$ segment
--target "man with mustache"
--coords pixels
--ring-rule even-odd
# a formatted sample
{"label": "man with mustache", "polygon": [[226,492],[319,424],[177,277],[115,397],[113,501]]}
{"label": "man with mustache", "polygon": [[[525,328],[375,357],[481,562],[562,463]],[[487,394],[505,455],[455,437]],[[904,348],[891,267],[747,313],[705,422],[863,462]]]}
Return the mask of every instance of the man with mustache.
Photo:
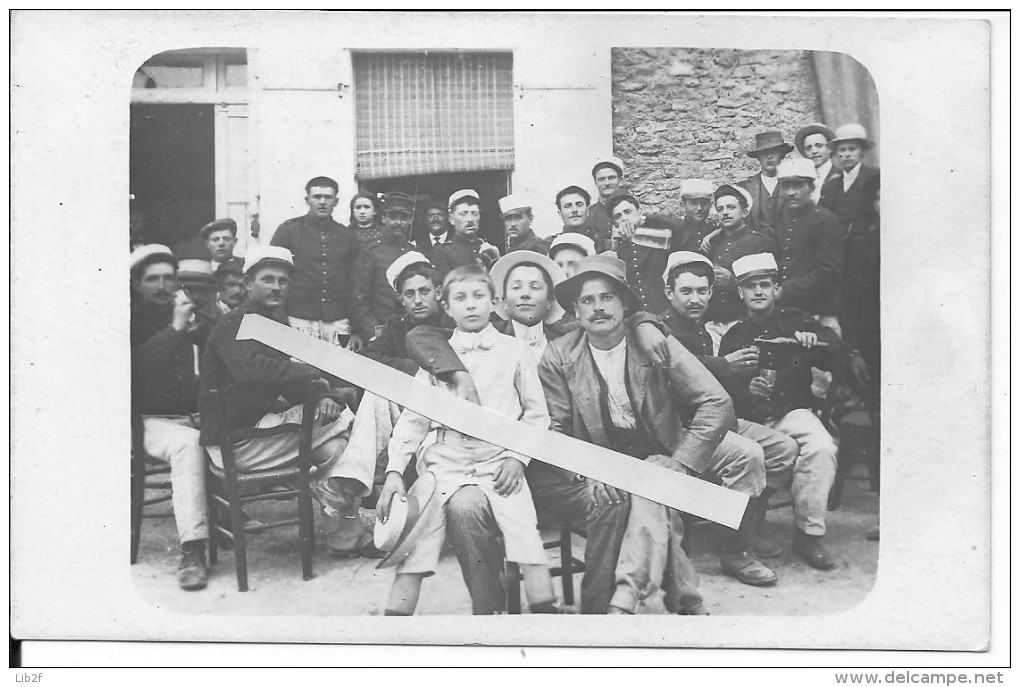
{"label": "man with mustache", "polygon": [[219,266],[215,273],[217,288],[216,296],[197,312],[196,335],[203,346],[215,324],[221,316],[239,306],[248,296],[243,284],[242,273],[243,260],[239,258],[231,258]]}
{"label": "man with mustache", "polygon": [[619,157],[609,155],[598,159],[592,169],[592,175],[599,197],[597,201],[591,204],[586,222],[593,234],[597,244],[603,246],[603,250],[610,249],[613,225],[612,217],[608,210],[607,204],[610,199],[621,192],[624,174],[623,163]]}
{"label": "man with mustache", "polygon": [[520,195],[511,195],[500,199],[499,204],[504,223],[506,240],[506,253],[520,250],[533,251],[546,255],[552,239],[538,237],[532,228],[533,214],[531,202]]}
{"label": "man with mustache", "polygon": [[205,456],[199,441],[197,396],[198,386],[193,319],[194,305],[178,288],[176,259],[168,247],[158,244],[139,246],[131,255],[131,340],[132,412],[141,418],[144,451],[147,455],[170,466],[173,510],[182,553],[177,575],[179,587],[186,590],[203,589],[207,583],[206,548],[208,533],[205,487]]}
{"label": "man with mustache", "polygon": [[283,222],[272,237],[271,245],[287,249],[294,256],[293,291],[288,298],[287,305],[290,326],[308,335],[358,352],[372,332],[354,331],[359,322],[367,318],[367,307],[361,294],[355,287],[354,273],[359,251],[356,237],[349,228],[333,219],[332,214],[338,203],[338,185],[335,180],[322,176],[307,181],[305,198],[308,214]]}
{"label": "man with mustache", "polygon": [[812,367],[841,373],[848,363],[847,347],[836,334],[803,311],[779,305],[782,298],[781,272],[773,254],[765,253],[745,256],[735,261],[733,266],[739,294],[746,307],[747,317],[724,334],[719,353],[724,356],[753,346],[755,339],[787,338],[796,341],[796,352],[770,352],[770,357],[738,369],[728,386],[738,417],[761,423],[793,438],[799,446],[799,454],[793,466],[792,490],[794,517],[793,551],[813,567],[823,570],[834,568],[835,562],[821,544],[826,531],[825,519],[828,497],[837,468],[835,443],[813,410],[815,401],[812,391]]}
{"label": "man with mustache", "polygon": [[[255,427],[266,428],[302,421],[303,403],[311,382],[325,379],[324,389],[319,390],[312,436],[312,459],[318,466],[317,478],[311,485],[313,495],[337,521],[337,528],[327,537],[327,549],[352,553],[371,546],[371,530],[359,517],[361,499],[372,491],[376,456],[345,450],[354,413],[347,406],[348,393],[341,389],[340,380],[324,377],[322,372],[255,340],[236,340],[243,317],[250,312],[287,324],[287,303],[294,266],[290,251],[279,246],[249,247],[242,272],[249,300],[221,318],[213,330],[203,354],[199,400],[202,417],[201,440],[215,466],[223,467],[218,443],[221,432]],[[300,438],[296,433],[250,438],[234,445],[234,460],[239,473],[282,468],[297,460]],[[220,419],[210,408],[210,390],[219,390],[228,415]],[[220,428],[217,419],[228,425]],[[287,401],[281,405],[278,400],[282,397]]]}
{"label": "man with mustache", "polygon": [[778,131],[766,131],[756,135],[755,147],[747,152],[747,156],[757,160],[761,171],[738,184],[748,191],[751,197],[752,210],[750,222],[755,231],[766,232],[773,226],[774,216],[779,202],[776,193],[778,165],[794,147],[784,141],[782,133]]}
{"label": "man with mustache", "polygon": [[591,197],[587,190],[572,184],[557,192],[555,199],[557,209],[563,222],[562,233],[572,232],[582,234],[593,240],[597,253],[607,249],[604,240],[598,236],[594,227],[588,225]]}
{"label": "man with mustache", "polygon": [[442,280],[448,272],[458,267],[473,264],[488,268],[499,256],[498,250],[478,236],[481,218],[478,193],[472,189],[465,189],[454,192],[449,199],[449,219],[453,229],[454,235],[447,243],[436,246],[431,254],[431,261],[436,270],[438,277]]}
{"label": "man with mustache", "polygon": [[[573,307],[581,327],[549,344],[539,367],[554,431],[561,432],[670,469],[717,479],[722,485],[756,498],[765,486],[763,454],[757,445],[728,431],[736,420],[728,395],[710,373],[674,339],[669,338],[669,366],[653,366],[636,344],[625,323],[626,313],[638,309],[640,300],[627,284],[624,263],[615,258],[599,255],[581,261],[574,276],[556,287],[559,304]],[[668,611],[684,614],[704,614],[695,571],[682,549],[683,525],[677,512],[633,495],[627,530],[616,567],[616,582],[610,605],[620,613],[635,613],[639,602],[655,585],[664,587]],[[747,536],[753,525],[753,513],[750,508],[739,530],[726,534],[721,561],[723,571],[750,585],[770,585],[778,581],[774,573],[754,556]],[[584,480],[598,509],[619,501],[623,495],[613,487]]]}
{"label": "man with mustache", "polygon": [[[754,346],[748,346],[731,352],[724,356],[714,356],[712,340],[702,323],[711,298],[715,276],[713,263],[701,254],[685,251],[671,253],[662,276],[670,307],[660,316],[674,337],[702,363],[726,389],[741,374],[758,366],[758,351]],[[758,514],[764,514],[768,505],[769,492],[777,491],[788,485],[790,469],[799,452],[797,443],[789,437],[766,426],[737,417],[736,425],[730,430],[759,444],[763,450],[767,487],[766,492],[752,502],[751,507]],[[760,559],[778,556],[781,552],[776,546],[758,536],[755,530],[749,535],[753,551]]]}
{"label": "man with mustache", "polygon": [[782,288],[782,306],[789,308],[796,308],[818,316],[822,324],[841,334],[838,316],[840,304],[840,282],[842,277],[844,237],[837,217],[827,209],[817,207],[812,200],[812,192],[815,181],[813,164],[806,160],[790,160],[780,163],[778,171],[779,184],[778,191],[783,200],[774,228],[777,249],[776,254]]}
{"label": "man with mustache", "polygon": [[[595,510],[595,502],[585,483],[562,470],[534,461],[528,466],[527,477],[540,515],[563,519],[588,519],[588,534],[585,552],[586,571],[581,584],[581,613],[606,613],[614,585],[614,569],[627,518],[627,501],[620,498],[616,505]],[[554,288],[567,277],[550,259],[538,253],[515,251],[497,261],[491,273],[499,299],[492,323],[499,332],[525,340],[536,359],[540,359],[550,342],[577,327],[577,321],[563,322],[564,309],[554,298]],[[505,592],[501,579],[503,564],[493,517],[485,495],[466,486],[460,489],[447,504],[447,524],[449,539],[461,562],[475,615],[505,611]],[[465,370],[446,340],[450,334],[424,325],[408,332],[407,351],[426,369],[436,376]],[[669,346],[656,319],[647,313],[633,313],[627,323],[636,345],[648,359],[660,364],[668,361],[661,348]]]}
{"label": "man with mustache", "polygon": [[431,258],[434,248],[450,240],[450,226],[447,211],[447,205],[440,200],[430,200],[426,205],[426,218],[427,232],[417,237],[415,242],[419,252],[427,258]]}

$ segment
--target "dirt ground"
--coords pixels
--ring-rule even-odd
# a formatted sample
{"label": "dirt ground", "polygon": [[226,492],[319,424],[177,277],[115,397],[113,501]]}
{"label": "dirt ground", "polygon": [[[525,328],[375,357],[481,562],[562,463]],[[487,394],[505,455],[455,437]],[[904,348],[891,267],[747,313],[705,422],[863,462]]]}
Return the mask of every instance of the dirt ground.
{"label": "dirt ground", "polygon": [[[218,564],[211,568],[208,588],[193,593],[178,589],[175,573],[180,558],[173,518],[148,518],[144,521],[139,559],[132,569],[138,594],[161,609],[186,614],[263,615],[381,615],[393,574],[391,570],[377,570],[375,559],[336,559],[318,545],[313,560],[314,579],[302,581],[296,527],[279,528],[248,538],[249,592],[238,593],[232,551],[221,551]],[[791,553],[792,513],[789,507],[769,511],[764,535],[784,548],[782,556],[768,561],[780,578],[771,589],[747,586],[721,574],[711,531],[716,525],[707,522],[692,529],[691,556],[698,573],[706,605],[712,615],[811,615],[841,612],[862,601],[875,583],[880,543],[866,540],[866,532],[878,523],[879,499],[858,467],[847,481],[840,507],[828,514],[826,547],[838,562],[835,569],[823,573],[808,566]],[[455,556],[448,549],[444,554],[437,574],[425,581],[417,613],[424,615],[470,614],[470,601]],[[268,519],[293,510],[295,504],[269,501],[246,507],[252,517]],[[329,519],[319,511],[315,523],[320,539],[330,527]],[[659,598],[648,599],[642,612],[664,612]],[[581,557],[583,539],[575,536],[575,556]],[[372,519],[372,511],[365,511],[363,517]]]}

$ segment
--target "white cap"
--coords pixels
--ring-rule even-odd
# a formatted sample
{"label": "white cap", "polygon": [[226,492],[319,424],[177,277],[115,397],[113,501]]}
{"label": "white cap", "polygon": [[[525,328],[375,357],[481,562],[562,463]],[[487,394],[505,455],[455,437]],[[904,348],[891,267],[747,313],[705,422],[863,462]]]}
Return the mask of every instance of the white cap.
{"label": "white cap", "polygon": [[130,255],[130,270],[134,270],[140,263],[149,258],[158,255],[167,255],[176,266],[177,261],[170,248],[162,244],[146,244],[136,248]]}
{"label": "white cap", "polygon": [[745,256],[732,262],[732,269],[735,280],[739,282],[751,277],[767,274],[773,274],[778,272],[778,267],[773,253],[761,253]]}
{"label": "white cap", "polygon": [[284,263],[293,268],[293,258],[291,253],[288,249],[278,246],[266,246],[258,245],[249,248],[246,253],[242,271],[246,276],[254,267],[263,262],[269,262]]}
{"label": "white cap", "polygon": [[668,256],[666,268],[662,275],[664,284],[668,284],[668,275],[676,266],[698,263],[706,264],[710,268],[714,267],[712,261],[704,255],[691,251],[678,251],[672,253]]}
{"label": "white cap", "polygon": [[689,179],[681,181],[680,192],[681,198],[690,197],[705,197],[711,199],[714,189],[709,181],[698,178],[693,179]]}
{"label": "white cap", "polygon": [[816,178],[816,172],[814,164],[811,160],[802,158],[797,158],[784,160],[777,166],[777,176],[780,181],[787,179],[802,178],[813,182]]}
{"label": "white cap", "polygon": [[410,251],[401,255],[387,268],[385,273],[387,282],[396,292],[400,291],[396,283],[397,279],[406,268],[414,264],[423,263],[427,265],[431,265],[430,261],[421,253],[416,251]]}
{"label": "white cap", "polygon": [[860,141],[865,150],[870,148],[875,144],[872,140],[868,138],[865,128],[861,125],[857,123],[849,123],[841,126],[836,129],[834,138],[827,143],[829,147],[834,150],[840,142],[855,140]]}
{"label": "white cap", "polygon": [[553,238],[548,251],[549,256],[556,252],[556,248],[560,246],[569,246],[578,249],[587,256],[595,255],[596,251],[594,241],[586,235],[574,232],[563,232]]}
{"label": "white cap", "polygon": [[513,210],[528,208],[529,210],[533,207],[532,202],[521,194],[513,194],[499,199],[499,205],[501,214],[505,214]]}
{"label": "white cap", "polygon": [[753,199],[750,193],[744,187],[734,184],[727,184],[722,185],[714,192],[713,197],[715,199],[731,195],[729,192],[723,189],[732,189],[741,195],[746,202],[746,208],[749,212],[753,207]]}
{"label": "white cap", "polygon": [[617,169],[622,177],[624,166],[623,162],[619,157],[611,155],[597,157],[592,169],[592,175],[594,176],[597,167],[604,165],[611,165],[617,168]]}
{"label": "white cap", "polygon": [[177,272],[179,276],[185,276],[213,279],[213,273],[210,261],[197,259],[185,259],[179,261]]}
{"label": "white cap", "polygon": [[479,195],[474,189],[461,189],[450,195],[448,201],[448,209],[452,208],[454,201],[467,197],[471,197],[479,201]]}

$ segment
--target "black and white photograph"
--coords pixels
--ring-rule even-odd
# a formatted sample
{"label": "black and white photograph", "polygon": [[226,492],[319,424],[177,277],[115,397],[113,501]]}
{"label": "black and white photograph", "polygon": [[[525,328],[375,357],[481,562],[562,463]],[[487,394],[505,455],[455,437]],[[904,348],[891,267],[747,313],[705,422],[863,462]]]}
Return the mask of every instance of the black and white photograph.
{"label": "black and white photograph", "polygon": [[[938,650],[987,652],[991,636],[991,337],[988,23],[962,18],[812,14],[160,11],[20,12],[12,18],[12,637],[16,639],[669,648]],[[58,255],[40,245],[25,195],[52,184]],[[65,134],[46,140],[45,92],[61,83],[82,95],[61,102]],[[900,64],[937,53],[924,37],[959,45],[958,58],[920,73]],[[77,270],[80,291],[45,282],[39,266]],[[63,31],[68,45],[51,47],[66,70],[28,66]],[[90,39],[108,52],[75,67],[72,46]],[[75,142],[69,169],[46,168],[64,138]],[[956,181],[973,187],[971,208],[945,205]],[[953,168],[916,171],[937,144]],[[26,310],[35,300],[76,327],[37,319]],[[944,93],[946,110],[931,116],[915,100]],[[76,464],[65,478],[46,464],[59,455]],[[50,490],[76,492],[68,501],[35,502]],[[943,287],[954,272],[975,299]],[[942,138],[959,117],[961,141]]]}

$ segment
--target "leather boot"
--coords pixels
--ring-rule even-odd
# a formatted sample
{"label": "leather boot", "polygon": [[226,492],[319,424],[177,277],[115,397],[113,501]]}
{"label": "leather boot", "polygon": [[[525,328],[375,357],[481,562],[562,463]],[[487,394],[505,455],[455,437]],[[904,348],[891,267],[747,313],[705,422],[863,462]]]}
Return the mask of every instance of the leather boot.
{"label": "leather boot", "polygon": [[806,534],[795,527],[793,542],[793,551],[812,567],[822,570],[829,570],[835,567],[835,562],[821,545],[822,536]]}
{"label": "leather boot", "polygon": [[177,578],[180,588],[189,591],[202,589],[206,587],[208,574],[207,569],[205,551],[206,540],[195,540],[182,543],[182,556],[177,574]]}
{"label": "leather boot", "polygon": [[735,578],[746,584],[754,586],[770,586],[776,584],[778,577],[775,572],[759,560],[753,551],[751,542],[756,525],[757,513],[754,507],[756,501],[752,498],[737,531],[730,530],[725,534],[720,555],[720,565],[723,573]]}
{"label": "leather boot", "polygon": [[778,557],[782,552],[781,548],[761,536],[760,533],[768,507],[768,489],[760,496],[749,501],[748,509],[753,519],[753,526],[749,527],[747,533],[752,552],[759,558],[771,558]]}

